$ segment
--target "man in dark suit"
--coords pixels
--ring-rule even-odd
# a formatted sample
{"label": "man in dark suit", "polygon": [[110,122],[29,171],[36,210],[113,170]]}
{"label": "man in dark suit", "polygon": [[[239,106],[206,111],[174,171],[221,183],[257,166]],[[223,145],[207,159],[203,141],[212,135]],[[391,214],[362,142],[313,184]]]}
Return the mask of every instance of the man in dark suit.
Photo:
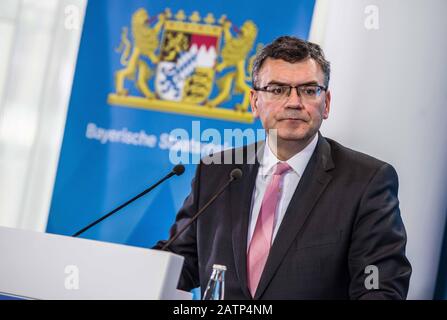
{"label": "man in dark suit", "polygon": [[[257,54],[253,67],[253,88],[251,92],[251,105],[254,116],[259,117],[267,133],[267,141],[214,155],[213,160],[242,157],[242,163],[207,164],[209,159],[199,164],[192,186],[192,190],[178,214],[171,232],[171,237],[224,185],[233,169],[240,168],[244,176],[231,184],[190,228],[188,228],[168,249],[186,258],[178,288],[186,290],[201,286],[203,292],[209,278],[213,264],[226,265],[225,299],[405,299],[408,291],[411,267],[405,255],[406,234],[400,215],[398,197],[398,177],[392,166],[369,156],[346,148],[334,141],[324,137],[318,132],[323,120],[328,118],[331,98],[329,89],[330,66],[319,45],[291,37],[280,37]],[[160,248],[166,242],[159,242],[155,248]]]}

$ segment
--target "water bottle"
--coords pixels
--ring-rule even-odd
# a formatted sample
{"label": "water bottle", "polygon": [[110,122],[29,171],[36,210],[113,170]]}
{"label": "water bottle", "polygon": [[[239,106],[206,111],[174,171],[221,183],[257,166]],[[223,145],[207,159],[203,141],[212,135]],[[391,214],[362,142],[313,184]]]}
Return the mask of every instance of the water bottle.
{"label": "water bottle", "polygon": [[202,300],[223,300],[224,298],[225,276],[226,266],[222,265],[214,264],[212,273],[207,285],[204,295]]}

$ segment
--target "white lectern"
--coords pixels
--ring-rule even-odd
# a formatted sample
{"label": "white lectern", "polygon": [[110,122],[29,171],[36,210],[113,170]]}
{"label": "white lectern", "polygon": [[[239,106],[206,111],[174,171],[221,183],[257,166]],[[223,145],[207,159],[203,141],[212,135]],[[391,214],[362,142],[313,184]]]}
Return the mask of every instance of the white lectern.
{"label": "white lectern", "polygon": [[129,246],[44,233],[0,227],[0,294],[16,296],[33,299],[170,299],[191,299],[193,295],[176,289],[183,263],[183,257],[171,253]]}

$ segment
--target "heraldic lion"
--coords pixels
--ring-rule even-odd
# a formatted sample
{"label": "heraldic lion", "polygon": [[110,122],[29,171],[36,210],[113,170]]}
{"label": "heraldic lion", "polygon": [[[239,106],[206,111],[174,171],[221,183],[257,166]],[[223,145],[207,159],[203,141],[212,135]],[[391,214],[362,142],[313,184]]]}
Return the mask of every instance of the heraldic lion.
{"label": "heraldic lion", "polygon": [[221,54],[222,62],[216,66],[216,71],[220,72],[232,67],[237,70],[225,74],[222,78],[218,80],[218,85],[220,92],[218,96],[206,104],[210,107],[215,107],[227,100],[231,97],[231,90],[233,83],[235,84],[234,89],[235,93],[244,94],[242,103],[236,105],[236,110],[242,111],[244,112],[248,110],[250,89],[245,81],[247,78],[246,73],[246,59],[248,54],[253,47],[257,34],[257,26],[250,20],[244,23],[236,37],[233,37],[230,32],[231,22],[227,21],[223,21],[223,26],[225,41],[226,42]]}
{"label": "heraldic lion", "polygon": [[150,90],[148,86],[148,81],[152,75],[152,70],[143,58],[145,57],[154,64],[158,63],[159,59],[155,52],[159,44],[159,34],[164,22],[166,18],[166,14],[162,13],[158,15],[157,22],[153,28],[150,27],[150,18],[148,12],[144,9],[139,9],[133,14],[131,23],[132,35],[134,40],[133,47],[128,38],[128,28],[123,28],[120,47],[117,49],[118,53],[122,51],[121,62],[124,68],[116,72],[115,76],[116,84],[116,92],[118,95],[127,96],[129,91],[125,88],[125,79],[135,80],[137,75],[136,86],[141,93],[147,98],[153,98],[154,94]]}

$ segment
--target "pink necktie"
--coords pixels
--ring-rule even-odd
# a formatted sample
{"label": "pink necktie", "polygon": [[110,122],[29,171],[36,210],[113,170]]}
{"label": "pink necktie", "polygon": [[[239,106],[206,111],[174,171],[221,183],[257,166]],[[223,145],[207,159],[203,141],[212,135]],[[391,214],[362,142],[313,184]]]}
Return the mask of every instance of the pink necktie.
{"label": "pink necktie", "polygon": [[247,258],[248,287],[253,298],[254,296],[264,268],[268,256],[272,241],[272,237],[274,228],[275,216],[280,198],[281,191],[280,188],[285,173],[291,169],[289,165],[285,163],[278,163],[274,174],[267,188],[263,198],[259,214],[249,248]]}

